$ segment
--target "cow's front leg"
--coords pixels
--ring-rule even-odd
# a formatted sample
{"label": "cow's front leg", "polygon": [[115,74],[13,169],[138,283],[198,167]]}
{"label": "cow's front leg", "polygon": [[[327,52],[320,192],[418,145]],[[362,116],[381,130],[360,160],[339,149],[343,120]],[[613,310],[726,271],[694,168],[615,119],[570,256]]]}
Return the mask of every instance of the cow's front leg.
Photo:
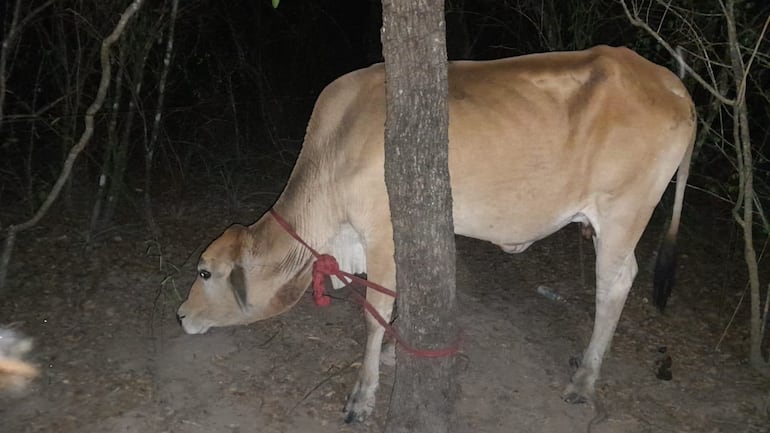
{"label": "cow's front leg", "polygon": [[[384,329],[372,316],[369,312],[366,312],[367,338],[364,356],[358,379],[348,399],[345,409],[346,416],[344,420],[348,423],[356,421],[363,421],[373,410],[376,398],[375,394],[379,384],[379,368]],[[389,323],[393,307],[394,299],[370,289],[367,292],[367,299],[384,319]]]}

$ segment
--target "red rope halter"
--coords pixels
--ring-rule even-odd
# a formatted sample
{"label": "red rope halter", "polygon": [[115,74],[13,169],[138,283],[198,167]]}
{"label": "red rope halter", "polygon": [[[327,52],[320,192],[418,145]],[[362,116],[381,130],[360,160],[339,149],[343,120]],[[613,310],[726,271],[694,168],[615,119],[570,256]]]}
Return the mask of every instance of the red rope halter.
{"label": "red rope halter", "polygon": [[[272,208],[269,213],[284,230],[312,253],[316,260],[313,264],[312,276],[313,286],[313,297],[316,304],[323,307],[330,304],[331,298],[325,293],[324,276],[335,276],[346,284],[356,283],[392,297],[397,298],[397,293],[377,284],[341,270],[337,261],[332,255],[319,253],[300,237],[290,224]],[[404,350],[416,356],[432,358],[451,356],[459,352],[459,343],[455,342],[452,346],[441,349],[429,350],[417,349],[405,342],[395,328],[383,318],[379,312],[358,291],[352,290],[354,298],[367,311]]]}

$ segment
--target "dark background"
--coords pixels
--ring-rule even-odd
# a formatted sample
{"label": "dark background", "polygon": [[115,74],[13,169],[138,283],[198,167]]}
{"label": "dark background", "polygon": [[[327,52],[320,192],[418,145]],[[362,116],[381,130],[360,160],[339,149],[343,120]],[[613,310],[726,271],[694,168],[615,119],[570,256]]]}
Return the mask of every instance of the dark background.
{"label": "dark background", "polygon": [[[210,206],[238,207],[243,203],[246,185],[266,185],[279,191],[298,152],[314,100],[325,85],[345,73],[382,60],[379,30],[381,23],[381,3],[370,0],[283,0],[275,10],[268,0],[182,0],[175,25],[173,54],[158,131],[157,150],[149,173],[154,213],[162,213],[169,204],[216,195]],[[6,96],[0,134],[0,228],[25,220],[39,207],[58,175],[67,153],[83,131],[83,114],[94,97],[100,75],[98,48],[129,2],[92,0],[21,1],[22,21],[8,55]],[[112,50],[113,78],[104,106],[97,115],[94,136],[75,165],[74,172],[49,218],[72,216],[82,222],[73,226],[88,243],[117,223],[144,221],[145,145],[152,135],[171,8],[171,1],[147,1]],[[490,59],[545,51],[582,49],[597,44],[624,45],[676,71],[677,63],[653,38],[629,23],[618,0],[531,0],[446,1],[447,42],[450,59]],[[697,103],[704,133],[700,134],[690,183],[706,194],[688,196],[688,206],[717,210],[716,221],[732,226],[729,213],[737,192],[730,112],[714,104],[714,98],[688,76],[685,81]],[[653,1],[640,2],[644,19],[673,45],[695,54],[706,51],[718,61],[727,61],[726,32],[718,1],[680,1],[673,10]],[[768,203],[768,96],[769,85],[767,34],[747,83],[752,142],[757,162],[756,186],[760,203]],[[764,0],[737,2],[736,19],[746,59],[751,51],[770,7]],[[710,68],[693,54],[688,59],[694,69],[729,88],[718,64]],[[6,0],[0,8],[4,35],[9,30],[15,2]],[[104,175],[105,185],[99,189],[99,175]],[[704,38],[692,37],[695,30]]]}

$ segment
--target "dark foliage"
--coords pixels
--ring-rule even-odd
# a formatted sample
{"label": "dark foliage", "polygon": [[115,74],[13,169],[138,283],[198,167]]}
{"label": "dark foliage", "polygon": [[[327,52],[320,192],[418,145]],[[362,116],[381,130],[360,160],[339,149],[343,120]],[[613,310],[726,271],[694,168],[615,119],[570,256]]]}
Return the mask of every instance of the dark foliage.
{"label": "dark foliage", "polygon": [[[158,184],[155,194],[171,192],[177,197],[218,181],[228,189],[277,165],[289,167],[297,153],[314,100],[325,85],[345,73],[381,60],[381,5],[377,0],[352,0],[282,1],[277,10],[266,0],[199,0],[182,3],[176,26],[175,45],[153,175]],[[98,52],[101,39],[110,31],[126,1],[51,0],[50,5],[24,23],[9,55],[4,116],[0,125],[0,222],[15,222],[33,211],[51,187],[66,154],[82,131],[84,110],[93,98],[99,76]],[[108,103],[98,116],[95,136],[77,167],[62,204],[81,203],[80,209],[92,208],[99,176],[104,170],[118,191],[116,214],[137,215],[136,193],[142,186],[144,147],[154,116],[170,6],[168,2],[147,2],[112,56],[117,78],[109,90]],[[446,6],[448,52],[451,59],[486,59],[543,51],[578,49],[601,43],[630,46],[652,60],[676,69],[676,62],[654,40],[628,24],[617,1],[448,0]],[[711,191],[728,196],[733,168],[726,163],[719,135],[709,134],[698,152],[692,180]],[[762,0],[740,2],[740,16],[747,46],[758,32],[770,6]],[[664,31],[672,43],[694,49],[693,43],[664,9],[651,7],[646,13],[651,25]],[[717,2],[690,1],[705,13],[697,15],[698,27],[719,42],[722,30]],[[765,94],[754,92],[748,94],[751,116],[761,120],[770,116]],[[767,155],[767,121],[756,121],[751,129],[758,155]],[[769,197],[770,163],[760,156],[758,190],[760,197]],[[749,78],[752,89],[768,89],[770,80],[766,67],[757,67]],[[6,1],[0,7],[4,35],[7,30],[15,1]],[[709,109],[710,98],[693,83],[687,83],[704,111]],[[21,1],[22,18],[43,4],[45,0]],[[728,126],[715,125],[725,137],[731,134]]]}

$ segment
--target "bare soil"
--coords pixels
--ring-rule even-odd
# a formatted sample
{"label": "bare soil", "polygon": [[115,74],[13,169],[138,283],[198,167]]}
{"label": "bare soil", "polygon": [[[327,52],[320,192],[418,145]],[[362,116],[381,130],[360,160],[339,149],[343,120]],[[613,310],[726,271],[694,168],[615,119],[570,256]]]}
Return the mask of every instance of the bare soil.
{"label": "bare soil", "polygon": [[[201,249],[231,222],[252,222],[267,208],[279,189],[273,186],[227,212],[227,198],[219,195],[180,205],[166,205],[158,220],[164,236],[152,241],[138,217],[112,227],[86,249],[81,237],[86,218],[50,217],[44,225],[20,237],[10,273],[12,291],[0,304],[0,323],[11,324],[37,340],[33,358],[43,373],[24,395],[0,399],[0,431],[4,433],[203,432],[279,432],[284,433],[379,432],[384,429],[395,370],[384,366],[375,414],[363,424],[345,425],[341,411],[360,364],[365,334],[360,306],[345,300],[342,292],[329,308],[316,308],[308,294],[294,309],[281,317],[243,327],[215,329],[202,336],[184,335],[173,315],[194,277],[194,266]],[[770,382],[748,367],[745,304],[717,347],[745,282],[733,242],[713,230],[714,221],[693,212],[683,231],[678,286],[666,314],[660,314],[648,304],[655,247],[664,217],[656,218],[637,249],[640,271],[624,312],[597,388],[606,416],[590,429],[594,432],[770,432]],[[519,255],[508,255],[488,243],[457,238],[458,297],[463,334],[462,355],[457,358],[460,389],[454,424],[458,432],[584,432],[596,414],[591,406],[566,404],[559,397],[572,372],[569,361],[585,347],[593,326],[593,247],[580,238],[577,227],[571,225]],[[668,355],[671,361],[671,381],[656,378]],[[544,286],[564,299],[555,301],[537,293],[537,286]]]}

